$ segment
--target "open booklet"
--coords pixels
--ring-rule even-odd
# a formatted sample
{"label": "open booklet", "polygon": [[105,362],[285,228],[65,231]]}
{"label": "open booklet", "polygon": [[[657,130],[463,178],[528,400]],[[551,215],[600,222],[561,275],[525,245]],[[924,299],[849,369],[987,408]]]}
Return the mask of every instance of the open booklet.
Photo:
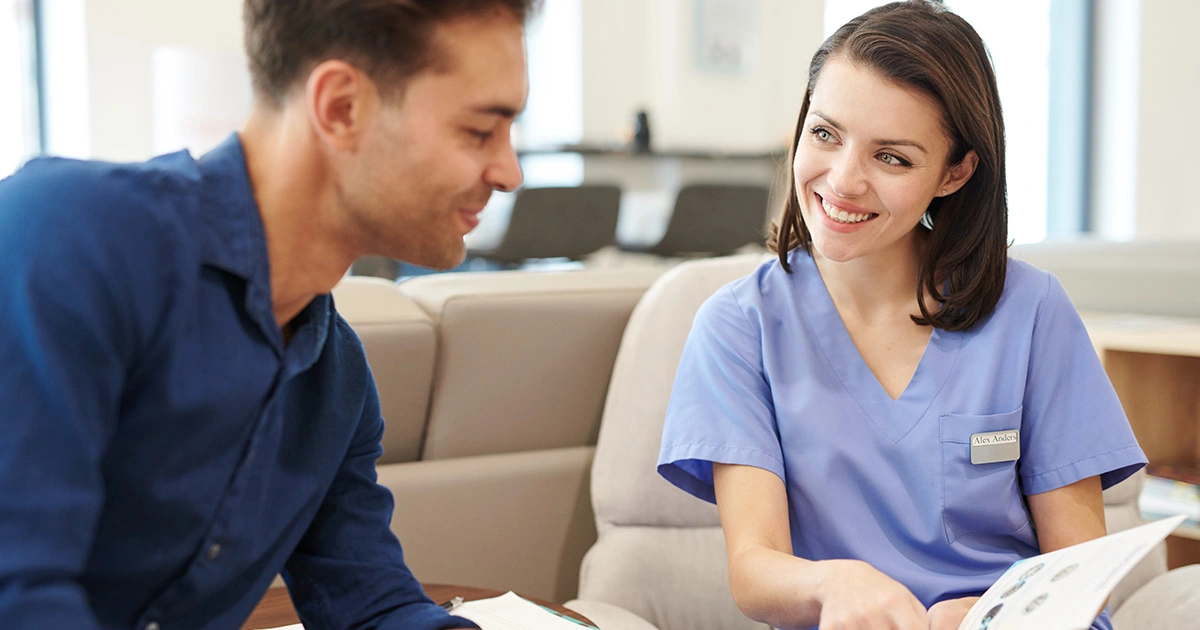
{"label": "open booklet", "polygon": [[[451,614],[466,618],[478,624],[482,630],[583,630],[594,627],[566,617],[557,612],[533,603],[510,591],[501,596],[459,603],[450,609]],[[302,625],[296,624],[278,628],[271,630],[305,630]]]}
{"label": "open booklet", "polygon": [[484,630],[581,630],[594,627],[566,617],[554,611],[531,602],[510,591],[503,595],[493,598],[469,601],[458,605],[451,609],[451,614],[469,619],[475,622]]}
{"label": "open booklet", "polygon": [[1043,630],[1088,630],[1102,609],[1104,602],[1121,579],[1156,545],[1178,527],[1185,517],[1178,516],[1164,519],[1083,543],[1014,563],[981,597],[964,618],[957,630],[1022,630],[1032,628]]}

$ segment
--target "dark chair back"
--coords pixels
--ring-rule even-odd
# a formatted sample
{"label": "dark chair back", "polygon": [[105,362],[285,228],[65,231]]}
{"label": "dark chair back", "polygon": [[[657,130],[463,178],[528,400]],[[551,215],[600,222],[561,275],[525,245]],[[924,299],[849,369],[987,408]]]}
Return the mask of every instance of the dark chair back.
{"label": "dark chair back", "polygon": [[494,249],[471,251],[471,255],[503,263],[515,264],[529,259],[552,258],[564,258],[578,260],[614,242],[622,192],[618,186],[605,184],[587,184],[575,187],[521,188],[514,199],[508,226],[500,243]]}
{"label": "dark chair back", "polygon": [[765,240],[764,228],[768,211],[769,187],[760,185],[744,184],[689,184],[680,189],[663,239],[645,251],[663,256],[678,256],[698,254],[727,255],[748,244],[762,244]]}

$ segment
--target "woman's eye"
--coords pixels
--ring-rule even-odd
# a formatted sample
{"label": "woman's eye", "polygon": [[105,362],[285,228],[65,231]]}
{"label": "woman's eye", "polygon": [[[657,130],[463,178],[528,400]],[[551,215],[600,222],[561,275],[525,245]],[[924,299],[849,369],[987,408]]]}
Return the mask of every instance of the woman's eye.
{"label": "woman's eye", "polygon": [[911,163],[891,153],[885,153],[880,155],[879,159],[889,166],[902,166],[906,167],[911,165]]}
{"label": "woman's eye", "polygon": [[833,142],[833,135],[827,129],[818,126],[819,127],[813,127],[810,131],[817,139],[823,142]]}

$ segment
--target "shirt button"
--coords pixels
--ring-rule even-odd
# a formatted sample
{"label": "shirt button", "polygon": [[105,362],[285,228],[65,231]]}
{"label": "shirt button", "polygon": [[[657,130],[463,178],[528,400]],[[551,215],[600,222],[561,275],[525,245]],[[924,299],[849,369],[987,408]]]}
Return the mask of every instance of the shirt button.
{"label": "shirt button", "polygon": [[[213,543],[213,544],[209,546],[206,553],[206,557],[210,560],[216,560],[220,554],[222,550],[221,545],[217,543]],[[158,630],[157,628],[153,629],[147,628],[147,630]]]}
{"label": "shirt button", "polygon": [[145,626],[145,630],[161,630],[160,624],[154,621],[149,621]]}

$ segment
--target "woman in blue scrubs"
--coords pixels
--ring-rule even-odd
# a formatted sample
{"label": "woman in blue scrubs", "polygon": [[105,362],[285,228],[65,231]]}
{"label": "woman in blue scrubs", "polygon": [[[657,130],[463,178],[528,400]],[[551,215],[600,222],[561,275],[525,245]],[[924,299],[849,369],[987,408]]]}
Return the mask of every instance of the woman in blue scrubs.
{"label": "woman in blue scrubs", "polygon": [[[791,195],[769,243],[779,258],[717,292],[699,311],[682,357],[665,424],[658,471],[673,484],[718,506],[728,548],[730,585],[739,608],[751,618],[785,628],[954,630],[977,598],[1015,561],[1105,535],[1101,492],[1147,463],[1077,313],[1054,276],[1007,257],[1004,130],[994,73],[985,47],[971,26],[939,5],[918,1],[886,5],[850,21],[827,40],[814,56],[794,141]],[[1104,613],[1093,628],[1111,627]]]}

